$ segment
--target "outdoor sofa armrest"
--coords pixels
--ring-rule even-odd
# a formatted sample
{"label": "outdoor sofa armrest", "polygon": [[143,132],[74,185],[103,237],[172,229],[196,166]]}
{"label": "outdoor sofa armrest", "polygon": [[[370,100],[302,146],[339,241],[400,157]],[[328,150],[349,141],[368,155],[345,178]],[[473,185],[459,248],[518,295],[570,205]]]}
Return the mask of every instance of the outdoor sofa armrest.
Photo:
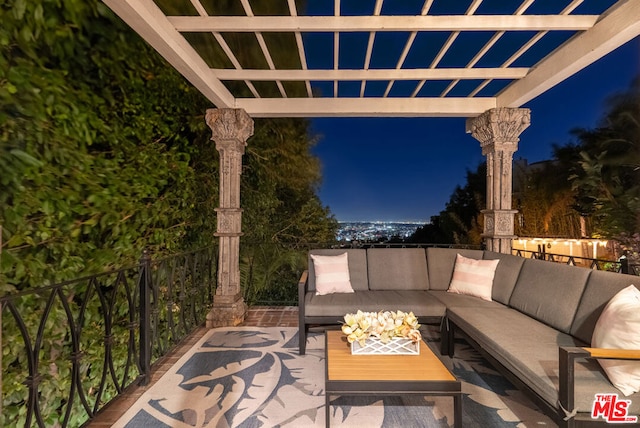
{"label": "outdoor sofa armrest", "polygon": [[559,399],[560,411],[565,414],[560,416],[567,422],[569,427],[573,426],[574,407],[575,359],[607,359],[630,360],[640,360],[640,350],[609,349],[603,348],[577,347],[559,347]]}
{"label": "outdoor sofa armrest", "polygon": [[305,322],[305,297],[308,285],[308,270],[304,270],[298,282],[298,296],[299,302],[298,306],[299,320],[299,355],[305,355],[307,326]]}
{"label": "outdoor sofa armrest", "polygon": [[304,319],[305,313],[304,309],[305,295],[307,290],[308,282],[308,270],[304,270],[298,282],[298,301],[299,319],[300,325],[304,326]]}
{"label": "outdoor sofa armrest", "polygon": [[298,282],[299,297],[303,297],[307,290],[308,282],[308,270],[304,270]]}
{"label": "outdoor sofa armrest", "polygon": [[599,359],[606,359],[629,360],[640,360],[640,350],[615,349],[601,348],[581,348],[590,353],[589,357]]}

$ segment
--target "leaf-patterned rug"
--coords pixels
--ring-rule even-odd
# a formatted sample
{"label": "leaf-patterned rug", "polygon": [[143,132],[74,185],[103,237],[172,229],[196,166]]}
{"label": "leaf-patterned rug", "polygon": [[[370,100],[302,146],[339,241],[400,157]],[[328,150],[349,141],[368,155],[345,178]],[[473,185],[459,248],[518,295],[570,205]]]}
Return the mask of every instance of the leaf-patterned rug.
{"label": "leaf-patterned rug", "polygon": [[[324,334],[312,333],[308,336],[307,355],[298,356],[297,328],[234,327],[211,330],[135,403],[116,423],[114,427],[140,428],[145,427],[217,427],[325,427],[324,390]],[[488,365],[477,352],[462,341],[456,344],[456,359],[442,359],[462,382],[464,427],[555,427],[554,423],[544,415],[519,391]],[[332,427],[447,427],[453,425],[453,400],[449,397],[332,396],[330,421]],[[437,329],[428,327],[422,329],[426,342],[436,350],[439,342]]]}

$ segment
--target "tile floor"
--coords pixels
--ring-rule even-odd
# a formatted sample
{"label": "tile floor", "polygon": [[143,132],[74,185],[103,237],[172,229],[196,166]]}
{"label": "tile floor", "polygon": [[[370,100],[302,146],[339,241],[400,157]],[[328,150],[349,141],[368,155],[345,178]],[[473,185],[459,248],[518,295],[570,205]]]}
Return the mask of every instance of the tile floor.
{"label": "tile floor", "polygon": [[[146,386],[138,386],[134,385],[108,405],[86,426],[90,427],[109,427],[149,388],[168,370],[176,363],[178,359],[202,337],[207,330],[205,327],[201,327],[188,336],[175,350],[157,362],[153,369],[150,383]],[[280,307],[264,306],[250,308],[245,321],[242,325],[246,326],[283,327],[298,327],[298,306],[292,306]]]}

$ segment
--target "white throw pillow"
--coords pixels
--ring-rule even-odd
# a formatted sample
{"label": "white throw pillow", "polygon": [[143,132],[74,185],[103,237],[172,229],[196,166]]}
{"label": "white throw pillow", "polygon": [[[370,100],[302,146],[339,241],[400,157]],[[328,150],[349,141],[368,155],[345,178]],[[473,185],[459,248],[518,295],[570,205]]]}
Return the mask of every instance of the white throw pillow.
{"label": "white throw pillow", "polygon": [[492,289],[495,272],[499,259],[491,260],[480,260],[467,258],[457,253],[452,279],[447,291],[451,293],[469,295],[490,301],[492,300]]}
{"label": "white throw pillow", "polygon": [[[640,350],[640,292],[634,285],[630,285],[617,293],[606,305],[597,322],[592,337],[592,347],[597,348]],[[598,361],[604,370],[612,384],[626,396],[630,395],[640,390],[640,361],[622,360],[610,360],[600,359]]]}
{"label": "white throw pillow", "polygon": [[331,256],[311,255],[314,264],[315,276],[315,281],[316,295],[323,295],[337,293],[353,293],[354,291],[351,285],[348,264],[348,254],[344,253],[336,256]]}

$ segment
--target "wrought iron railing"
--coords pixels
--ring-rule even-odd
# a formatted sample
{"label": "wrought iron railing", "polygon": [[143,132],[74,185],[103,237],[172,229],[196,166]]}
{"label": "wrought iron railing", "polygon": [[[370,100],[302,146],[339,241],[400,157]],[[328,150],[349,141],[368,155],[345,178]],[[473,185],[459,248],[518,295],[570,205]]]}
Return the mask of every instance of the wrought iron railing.
{"label": "wrought iron railing", "polygon": [[0,297],[0,361],[2,368],[1,413],[0,426],[77,427],[89,420],[110,401],[134,384],[148,382],[152,365],[204,321],[211,304],[215,281],[216,261],[215,248],[208,248],[152,261],[146,252],[139,265]]}
{"label": "wrought iron railing", "polygon": [[548,253],[544,251],[535,251],[519,249],[513,249],[512,253],[517,256],[567,264],[568,265],[586,267],[595,270],[602,270],[635,275],[640,275],[640,265],[630,264],[627,259],[623,258],[618,260],[609,260],[581,257],[571,255],[567,255]]}

